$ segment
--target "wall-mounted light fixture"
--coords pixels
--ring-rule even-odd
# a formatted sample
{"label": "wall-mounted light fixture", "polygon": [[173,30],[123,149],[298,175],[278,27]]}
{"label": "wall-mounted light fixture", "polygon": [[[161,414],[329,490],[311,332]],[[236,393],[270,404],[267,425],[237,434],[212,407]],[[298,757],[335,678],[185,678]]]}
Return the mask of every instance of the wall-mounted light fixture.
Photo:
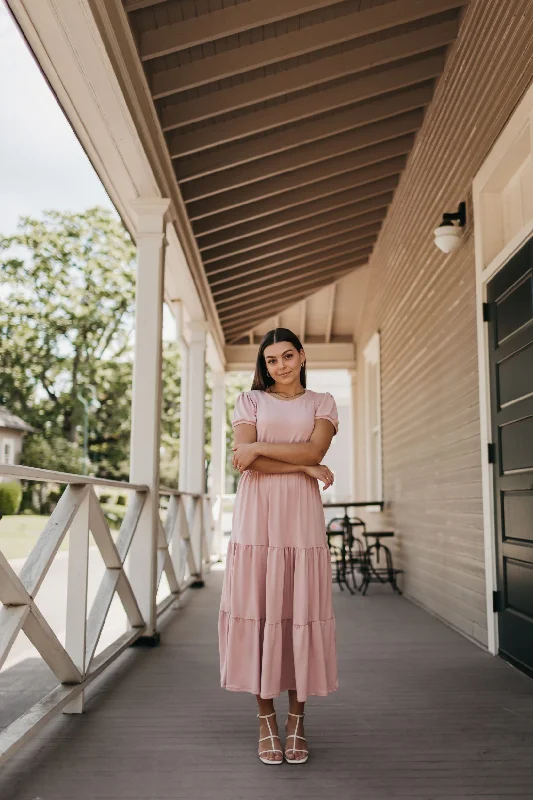
{"label": "wall-mounted light fixture", "polygon": [[434,231],[435,243],[439,249],[445,253],[449,253],[458,248],[462,239],[464,227],[466,223],[466,204],[462,202],[458,206],[458,211],[454,213],[444,213],[441,225]]}

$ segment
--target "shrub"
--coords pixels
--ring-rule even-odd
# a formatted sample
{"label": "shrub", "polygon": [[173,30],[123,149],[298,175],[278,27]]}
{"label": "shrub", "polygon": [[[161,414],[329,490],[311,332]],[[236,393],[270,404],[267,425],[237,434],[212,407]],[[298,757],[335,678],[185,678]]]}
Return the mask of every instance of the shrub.
{"label": "shrub", "polygon": [[21,486],[18,482],[14,481],[12,482],[0,483],[0,515],[14,515],[18,513],[22,497],[22,490]]}
{"label": "shrub", "polygon": [[110,494],[101,494],[99,499],[102,504],[105,504],[110,502],[111,496]]}
{"label": "shrub", "polygon": [[122,495],[119,495],[116,500],[116,505],[123,506],[125,506],[127,502],[127,500],[126,496]]}
{"label": "shrub", "polygon": [[126,514],[126,510],[124,506],[112,505],[107,505],[102,507],[105,516],[109,524],[111,529],[118,529],[122,523]]}

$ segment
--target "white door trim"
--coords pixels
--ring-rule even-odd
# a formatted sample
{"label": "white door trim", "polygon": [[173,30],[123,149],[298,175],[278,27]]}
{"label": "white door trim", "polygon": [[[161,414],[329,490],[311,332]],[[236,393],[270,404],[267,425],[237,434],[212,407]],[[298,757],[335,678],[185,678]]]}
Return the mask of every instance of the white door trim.
{"label": "white door trim", "polygon": [[498,652],[498,616],[493,610],[493,591],[497,590],[497,563],[494,503],[493,467],[488,461],[488,445],[492,440],[490,392],[489,349],[487,326],[483,319],[483,305],[487,296],[487,284],[520,248],[533,233],[533,214],[530,219],[525,215],[520,228],[507,242],[503,234],[501,249],[489,261],[487,241],[492,238],[491,226],[500,222],[497,218],[496,203],[490,208],[492,198],[498,197],[498,193],[513,176],[520,168],[516,161],[516,142],[528,135],[533,155],[533,84],[525,94],[473,181],[473,198],[476,282],[476,313],[479,384],[483,515],[488,641],[488,650],[495,656]]}

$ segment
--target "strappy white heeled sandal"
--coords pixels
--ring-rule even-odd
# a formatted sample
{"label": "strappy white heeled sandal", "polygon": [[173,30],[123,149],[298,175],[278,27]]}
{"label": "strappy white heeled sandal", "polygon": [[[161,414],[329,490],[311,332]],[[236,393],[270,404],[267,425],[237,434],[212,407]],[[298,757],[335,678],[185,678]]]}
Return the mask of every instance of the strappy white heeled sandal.
{"label": "strappy white heeled sandal", "polygon": [[[296,752],[302,750],[302,748],[296,748],[296,739],[300,739],[307,742],[306,738],[297,734],[298,728],[300,721],[304,716],[304,714],[299,715],[288,712],[288,715],[298,718],[297,719],[295,730],[293,734],[287,734],[287,739],[293,738],[293,747],[287,748],[285,750],[285,760],[291,764],[300,764],[304,763],[308,760],[309,754],[307,750],[305,756],[302,758],[297,759],[287,758],[287,752]],[[288,720],[285,726],[287,729]]]}
{"label": "strappy white heeled sandal", "polygon": [[[274,735],[270,723],[269,718],[276,715],[276,712],[272,712],[271,714],[265,715],[256,714],[259,719],[266,719],[269,731],[269,735],[260,739],[259,738],[259,743],[270,738],[272,747],[269,749],[259,751],[259,759],[264,763],[269,765],[276,764],[281,764],[283,761],[283,751],[274,747],[274,739],[280,740],[278,735]],[[282,754],[282,758],[278,760],[263,758],[262,755],[266,753],[270,753],[273,752],[278,752]]]}

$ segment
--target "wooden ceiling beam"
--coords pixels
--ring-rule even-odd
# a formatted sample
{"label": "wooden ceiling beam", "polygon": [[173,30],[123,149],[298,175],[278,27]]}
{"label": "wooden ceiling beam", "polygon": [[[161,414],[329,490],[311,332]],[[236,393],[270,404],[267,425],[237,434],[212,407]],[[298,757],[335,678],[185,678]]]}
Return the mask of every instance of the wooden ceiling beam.
{"label": "wooden ceiling beam", "polygon": [[[300,274],[296,274],[286,279],[268,283],[264,286],[251,290],[236,297],[230,298],[226,303],[217,303],[217,309],[222,321],[236,309],[245,311],[257,305],[257,301],[264,297],[272,298],[283,295],[290,291],[296,286],[307,286],[327,277],[333,278],[337,274],[343,270],[343,265],[337,265],[328,269],[319,268],[309,271],[302,270]],[[352,268],[362,264],[365,259],[361,259],[359,264],[349,263]]]}
{"label": "wooden ceiling beam", "polygon": [[357,11],[272,38],[246,45],[177,67],[155,73],[152,79],[152,94],[155,100],[232,76],[328,47],[370,35],[465,5],[468,0],[396,0],[385,4]]}
{"label": "wooden ceiling beam", "polygon": [[281,277],[302,268],[307,269],[311,266],[321,263],[328,259],[337,261],[340,257],[357,252],[361,252],[366,255],[372,248],[377,238],[377,230],[374,234],[363,237],[355,235],[345,237],[335,245],[328,248],[311,248],[306,252],[294,255],[288,259],[271,259],[269,263],[255,270],[248,270],[236,271],[233,275],[227,276],[212,283],[212,292],[216,303],[227,294],[239,296],[244,292],[246,287],[277,281]]}
{"label": "wooden ceiling beam", "polygon": [[[328,277],[323,284],[317,287],[313,287],[296,292],[289,298],[284,301],[283,299],[258,307],[258,313],[252,319],[253,324],[257,326],[261,325],[268,317],[269,308],[280,306],[280,314],[290,308],[299,301],[309,297],[331,282],[331,278]],[[224,336],[227,343],[232,344],[242,336],[243,329],[247,329],[247,324],[238,320],[233,323],[229,322],[223,327]],[[349,267],[344,271],[333,277],[336,282],[356,269],[358,265],[354,265]],[[250,318],[253,312],[249,312],[248,317]]]}
{"label": "wooden ceiling beam", "polygon": [[237,208],[243,212],[246,205],[257,203],[268,198],[289,193],[295,190],[306,193],[309,199],[321,195],[321,182],[338,175],[346,175],[397,157],[405,156],[411,151],[415,135],[409,134],[395,139],[311,165],[307,167],[289,172],[207,198],[186,204],[188,217],[193,222],[212,215],[218,215],[222,212]]}
{"label": "wooden ceiling beam", "polygon": [[307,232],[298,236],[268,245],[255,251],[248,251],[238,256],[233,256],[217,261],[212,264],[205,264],[207,274],[210,280],[213,276],[222,275],[226,272],[248,265],[259,266],[264,258],[287,257],[294,251],[297,255],[298,248],[307,247],[314,245],[323,247],[324,243],[326,248],[332,244],[330,240],[338,236],[344,236],[349,232],[353,235],[355,231],[362,237],[379,230],[385,215],[384,211],[380,210],[366,215],[360,218],[344,220],[334,225],[319,229],[315,232]]}
{"label": "wooden ceiling beam", "polygon": [[182,195],[186,203],[195,201],[258,183],[263,187],[266,180],[283,174],[283,181],[289,178],[288,174],[298,170],[297,180],[301,169],[326,161],[332,159],[416,132],[422,125],[424,114],[423,110],[419,109],[354,130],[350,130],[336,136],[316,142],[238,167],[231,170],[207,176],[181,186]]}
{"label": "wooden ceiling beam", "polygon": [[400,175],[406,164],[406,156],[399,156],[353,172],[347,172],[322,181],[313,188],[313,194],[310,193],[309,187],[302,187],[235,209],[231,209],[197,221],[193,228],[196,235],[212,231],[216,231],[235,224],[257,219],[296,206],[310,203],[315,200],[368,184],[372,184],[382,179]]}
{"label": "wooden ceiling beam", "polygon": [[353,50],[324,58],[232,87],[205,94],[200,97],[180,102],[178,106],[178,113],[174,122],[176,127],[183,127],[280,97],[374,68],[445,47],[456,39],[459,22],[452,20],[430,26],[381,41],[365,45]]}
{"label": "wooden ceiling beam", "polygon": [[259,138],[241,141],[185,158],[176,158],[181,155],[174,147],[175,136],[169,136],[169,152],[175,160],[175,171],[183,190],[184,184],[221,171],[226,171],[236,167],[297,148],[375,123],[427,106],[431,101],[433,94],[433,83],[426,83],[419,86],[411,87],[337,111],[315,120],[308,120],[281,131],[270,132]]}
{"label": "wooden ceiling beam", "polygon": [[[242,306],[236,311],[220,316],[223,329],[233,332],[244,326],[248,329],[250,322],[255,325],[270,317],[274,311],[281,313],[292,306],[301,299],[315,293],[320,288],[329,284],[334,280],[338,280],[367,262],[363,261],[343,266],[339,264],[339,270],[334,268],[330,271],[323,272],[317,277],[311,279],[307,282],[300,280],[301,290],[295,291],[293,295],[285,288],[268,294],[261,303],[261,297]],[[255,318],[251,317],[256,307],[259,313]]]}
{"label": "wooden ceiling beam", "polygon": [[124,10],[128,13],[138,10],[147,8],[167,2],[167,0],[123,0]]}
{"label": "wooden ceiling beam", "polygon": [[333,224],[325,226],[275,242],[270,242],[259,248],[245,251],[237,255],[233,255],[210,263],[205,263],[206,273],[210,276],[219,275],[229,270],[251,264],[256,264],[264,258],[289,253],[302,246],[333,239],[338,235],[342,235],[347,231],[358,231],[362,236],[367,229],[374,230],[375,226],[381,226],[386,215],[386,209],[381,209],[357,217],[348,218]]}
{"label": "wooden ceiling beam", "polygon": [[274,208],[273,213],[261,218],[239,223],[237,219],[234,225],[203,235],[198,234],[198,245],[203,256],[206,251],[226,245],[244,247],[252,246],[256,237],[262,237],[266,242],[272,237],[283,238],[293,224],[300,223],[307,226],[317,218],[317,223],[328,218],[323,215],[339,213],[357,211],[365,213],[371,200],[383,200],[387,205],[391,201],[385,200],[396,188],[398,181],[398,174],[388,177],[334,194],[288,209],[278,211]]}
{"label": "wooden ceiling beam", "polygon": [[[444,66],[444,54],[440,53],[402,65],[371,74],[357,77],[336,87],[329,87],[275,106],[249,112],[233,119],[222,121],[196,130],[175,135],[172,141],[172,152],[182,157],[303,120],[341,108],[434,79],[441,74]],[[164,131],[176,129],[180,114],[180,105],[166,107],[161,114],[161,124]]]}
{"label": "wooden ceiling beam", "polygon": [[[328,237],[332,229],[341,224],[346,225],[350,224],[355,228],[359,228],[377,221],[382,221],[385,217],[393,195],[383,195],[364,204],[355,204],[344,209],[338,209],[315,220],[311,217],[293,225],[288,226],[284,229],[282,234],[275,231],[269,231],[262,236],[244,243],[234,242],[216,250],[207,250],[202,259],[205,267],[211,266],[215,268],[222,265],[229,257],[235,260],[242,259],[252,261],[270,251],[281,252],[291,248],[296,240],[311,241],[322,236]],[[389,198],[387,202],[383,198]]]}
{"label": "wooden ceiling beam", "polygon": [[251,0],[249,2],[225,8],[144,32],[141,37],[139,51],[142,60],[149,60],[205,43],[210,42],[248,30],[312,11],[316,9],[337,4],[344,0],[267,0]]}

